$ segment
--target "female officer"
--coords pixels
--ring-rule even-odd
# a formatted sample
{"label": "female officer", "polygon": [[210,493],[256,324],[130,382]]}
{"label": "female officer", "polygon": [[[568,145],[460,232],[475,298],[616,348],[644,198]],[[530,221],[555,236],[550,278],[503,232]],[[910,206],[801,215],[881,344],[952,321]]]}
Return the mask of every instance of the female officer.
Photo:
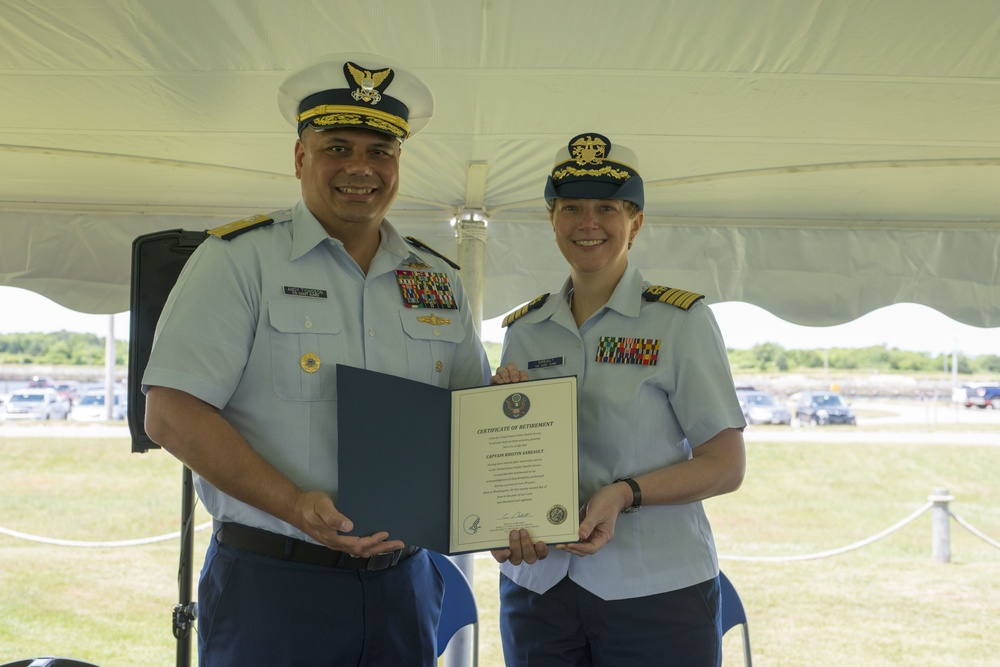
{"label": "female officer", "polygon": [[542,296],[505,318],[504,364],[493,378],[493,384],[576,374],[579,400],[579,485],[582,504],[579,542],[549,548],[523,530],[511,532],[509,548],[493,552],[500,564],[501,630],[506,665],[684,665],[703,667],[721,664],[720,593],[714,540],[701,500],[737,490],[744,477],[743,415],[737,400],[723,340],[710,309],[692,292],[648,284],[628,259],[628,252],[643,224],[644,193],[635,153],[594,132],[576,136],[558,154],[544,191],[556,243],[569,266],[570,275],[559,294]]}

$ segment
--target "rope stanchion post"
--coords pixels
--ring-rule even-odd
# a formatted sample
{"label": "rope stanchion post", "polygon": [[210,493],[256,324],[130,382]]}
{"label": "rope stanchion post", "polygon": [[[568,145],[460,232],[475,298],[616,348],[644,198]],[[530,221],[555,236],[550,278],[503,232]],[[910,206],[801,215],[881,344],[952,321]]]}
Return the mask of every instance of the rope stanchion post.
{"label": "rope stanchion post", "polygon": [[931,510],[932,536],[932,555],[935,562],[944,563],[950,563],[951,559],[950,540],[950,513],[949,504],[954,498],[946,488],[936,487],[927,499],[933,504]]}

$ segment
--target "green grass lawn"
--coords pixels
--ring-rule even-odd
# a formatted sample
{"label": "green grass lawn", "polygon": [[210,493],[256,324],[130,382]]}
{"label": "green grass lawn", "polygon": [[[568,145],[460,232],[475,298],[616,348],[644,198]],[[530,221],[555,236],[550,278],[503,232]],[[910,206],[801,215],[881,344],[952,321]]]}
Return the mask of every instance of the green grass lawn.
{"label": "green grass lawn", "polygon": [[[755,665],[806,667],[826,665],[972,667],[999,664],[1000,636],[995,627],[1000,608],[1000,552],[952,522],[952,564],[936,564],[931,557],[931,521],[928,513],[899,531],[865,548],[834,557],[796,562],[760,562],[722,559],[721,564],[740,592],[749,615]],[[1000,540],[1000,447],[913,445],[754,444],[748,445],[748,476],[741,491],[706,502],[721,555],[788,557],[834,549],[871,536],[920,508],[934,487],[947,487],[956,498],[951,509],[995,540]],[[177,599],[178,540],[122,548],[81,548],[41,544],[0,536],[0,662],[42,655],[64,655],[106,666],[163,667],[175,664],[176,642],[171,633],[171,610]],[[162,451],[131,455],[127,439],[58,439],[0,437],[0,527],[67,540],[110,541],[149,537],[178,530],[181,466]],[[502,666],[497,630],[496,567],[491,560],[476,558],[475,586],[482,620],[480,666]],[[725,637],[725,667],[743,665],[736,631]],[[194,565],[197,573],[208,537],[207,531],[197,533]],[[209,519],[199,507],[196,523]]]}

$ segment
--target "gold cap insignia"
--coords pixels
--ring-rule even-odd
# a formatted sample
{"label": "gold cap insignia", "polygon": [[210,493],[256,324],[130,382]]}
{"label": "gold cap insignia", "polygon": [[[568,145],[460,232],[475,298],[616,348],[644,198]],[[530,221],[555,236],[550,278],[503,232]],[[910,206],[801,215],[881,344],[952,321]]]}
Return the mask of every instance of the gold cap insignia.
{"label": "gold cap insignia", "polygon": [[352,62],[347,62],[344,67],[359,87],[350,94],[355,101],[362,101],[374,105],[378,104],[381,100],[382,96],[378,89],[387,87],[392,80],[393,72],[391,68],[382,69],[374,72],[364,69]]}
{"label": "gold cap insignia", "polygon": [[578,165],[593,164],[601,164],[606,156],[608,145],[607,141],[599,135],[594,136],[588,135],[582,135],[574,140],[570,145],[571,156],[575,159]]}
{"label": "gold cap insignia", "polygon": [[299,363],[302,370],[308,373],[313,373],[319,370],[321,363],[319,356],[314,353],[309,352],[302,355]]}

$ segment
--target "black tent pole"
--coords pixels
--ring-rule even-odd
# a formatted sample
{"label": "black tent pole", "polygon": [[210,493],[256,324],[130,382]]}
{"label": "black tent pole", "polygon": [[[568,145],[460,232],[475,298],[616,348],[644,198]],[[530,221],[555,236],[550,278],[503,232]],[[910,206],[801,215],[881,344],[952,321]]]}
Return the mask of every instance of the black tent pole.
{"label": "black tent pole", "polygon": [[191,667],[191,641],[190,632],[197,615],[195,603],[192,602],[192,573],[194,530],[194,494],[192,472],[187,466],[183,466],[182,479],[182,492],[180,557],[178,574],[179,600],[173,611],[173,632],[177,642],[177,667]]}

